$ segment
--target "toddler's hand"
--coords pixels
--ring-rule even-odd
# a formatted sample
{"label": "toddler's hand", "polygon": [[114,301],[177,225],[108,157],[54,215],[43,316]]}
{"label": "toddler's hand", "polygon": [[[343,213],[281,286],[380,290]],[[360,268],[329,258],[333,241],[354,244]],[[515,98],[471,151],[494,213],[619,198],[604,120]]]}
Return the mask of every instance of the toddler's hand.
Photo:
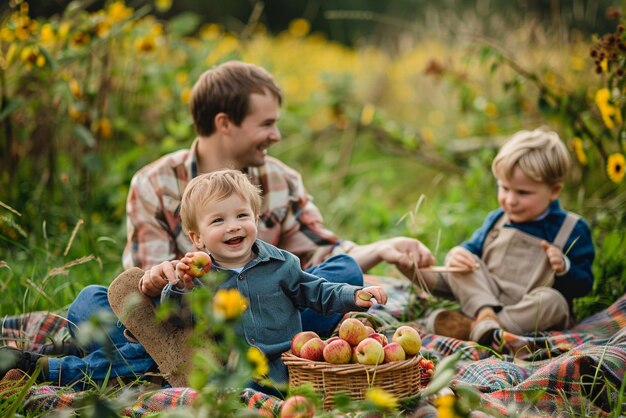
{"label": "toddler's hand", "polygon": [[548,243],[548,242],[542,239],[541,245],[544,250],[545,251],[552,269],[555,273],[561,273],[565,272],[566,266],[565,257],[562,251],[557,247]]}
{"label": "toddler's hand", "polygon": [[371,299],[375,299],[379,304],[386,304],[387,300],[387,295],[385,291],[381,287],[377,286],[370,286],[359,290],[356,292],[355,299],[356,304],[361,307],[367,308],[371,307],[373,303]]}
{"label": "toddler's hand", "polygon": [[480,266],[476,259],[475,255],[465,248],[460,246],[456,246],[450,250],[446,258],[446,266],[450,267],[454,267],[463,268],[470,271],[476,270]]}
{"label": "toddler's hand", "polygon": [[171,283],[180,289],[185,289],[190,290],[193,286],[193,277],[189,273],[191,266],[193,260],[194,252],[189,252],[185,254],[185,255],[176,266],[177,280],[172,280]]}

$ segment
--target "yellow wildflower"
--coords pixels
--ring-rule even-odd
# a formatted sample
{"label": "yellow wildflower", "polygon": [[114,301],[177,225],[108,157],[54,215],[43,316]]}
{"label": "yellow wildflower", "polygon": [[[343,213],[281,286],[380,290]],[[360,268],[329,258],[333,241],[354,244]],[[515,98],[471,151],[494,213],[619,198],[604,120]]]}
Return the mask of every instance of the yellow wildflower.
{"label": "yellow wildflower", "polygon": [[156,48],[156,43],[153,37],[151,36],[148,36],[139,38],[135,41],[135,47],[137,51],[142,53],[146,53],[150,52]]}
{"label": "yellow wildflower", "polygon": [[191,88],[189,87],[184,87],[180,93],[180,99],[182,103],[187,104],[189,103],[191,92]]}
{"label": "yellow wildflower", "polygon": [[292,20],[289,24],[288,31],[292,36],[297,37],[304,37],[309,33],[310,29],[310,24],[307,19],[300,18]]}
{"label": "yellow wildflower", "polygon": [[73,105],[70,105],[68,109],[68,113],[72,120],[73,120],[78,123],[84,123],[87,119],[87,114],[79,109],[78,107],[72,104]]}
{"label": "yellow wildflower", "polygon": [[69,80],[68,85],[72,94],[75,98],[80,99],[83,97],[83,94],[79,84],[77,80],[73,79]]}
{"label": "yellow wildflower", "polygon": [[202,26],[200,30],[200,38],[204,40],[213,40],[218,38],[222,34],[223,30],[222,26],[214,23],[210,23],[212,24],[207,24]]}
{"label": "yellow wildflower", "polygon": [[600,63],[600,68],[601,68],[603,73],[607,73],[608,71],[608,61],[605,57]]}
{"label": "yellow wildflower", "polygon": [[46,23],[42,25],[40,32],[40,39],[42,43],[47,44],[52,44],[55,40],[55,36],[54,31],[51,24],[50,23]]}
{"label": "yellow wildflower", "polygon": [[172,0],[155,0],[155,5],[157,10],[162,13],[167,11],[171,8],[172,4]]}
{"label": "yellow wildflower", "polygon": [[91,131],[99,135],[103,138],[107,138],[111,137],[112,131],[112,126],[110,121],[107,117],[102,117],[92,123],[91,127]]}
{"label": "yellow wildflower", "polygon": [[27,46],[22,49],[20,56],[21,60],[29,70],[34,64],[38,67],[43,67],[46,62],[45,56],[41,53],[37,47],[31,47]]}
{"label": "yellow wildflower", "polygon": [[247,308],[247,300],[237,289],[233,288],[231,289],[222,289],[218,290],[214,297],[213,304],[213,312],[216,317],[220,319],[231,320],[237,319]]}
{"label": "yellow wildflower", "polygon": [[577,137],[572,140],[572,145],[574,149],[575,154],[579,163],[584,166],[588,164],[588,160],[584,150],[583,143],[583,141],[579,138]]}
{"label": "yellow wildflower", "polygon": [[132,15],[133,9],[126,6],[123,1],[116,1],[111,3],[107,9],[109,23],[112,25],[128,18]]}
{"label": "yellow wildflower", "polygon": [[381,409],[388,410],[397,408],[399,402],[397,398],[392,394],[388,392],[383,389],[377,387],[373,387],[368,389],[365,395],[365,399],[373,404],[377,407]]}
{"label": "yellow wildflower", "polygon": [[622,118],[620,108],[610,103],[611,99],[611,94],[608,88],[601,88],[596,92],[595,99],[596,104],[600,111],[602,119],[606,127],[610,129],[614,128],[616,123],[621,126],[622,122]]}
{"label": "yellow wildflower", "polygon": [[87,45],[90,40],[90,37],[88,33],[84,32],[78,32],[74,34],[73,34],[70,40],[70,44],[74,47],[76,48],[80,48],[82,46]]}
{"label": "yellow wildflower", "polygon": [[624,173],[626,162],[624,155],[620,153],[615,153],[608,156],[607,162],[607,173],[610,179],[615,183],[621,183],[624,177],[625,173]]}
{"label": "yellow wildflower", "polygon": [[253,378],[260,378],[268,375],[269,369],[268,361],[265,355],[257,347],[251,346],[247,352],[247,359],[253,364],[255,368],[253,374]]}
{"label": "yellow wildflower", "polygon": [[371,124],[372,123],[375,112],[375,107],[370,103],[366,103],[363,107],[361,114],[360,122],[363,126],[367,126]]}
{"label": "yellow wildflower", "polygon": [[437,418],[454,418],[457,416],[454,410],[455,396],[452,394],[446,394],[435,399],[434,403],[437,409]]}
{"label": "yellow wildflower", "polygon": [[65,39],[68,35],[70,31],[71,27],[70,23],[66,21],[65,21],[61,23],[60,24],[58,30],[58,35],[60,39]]}

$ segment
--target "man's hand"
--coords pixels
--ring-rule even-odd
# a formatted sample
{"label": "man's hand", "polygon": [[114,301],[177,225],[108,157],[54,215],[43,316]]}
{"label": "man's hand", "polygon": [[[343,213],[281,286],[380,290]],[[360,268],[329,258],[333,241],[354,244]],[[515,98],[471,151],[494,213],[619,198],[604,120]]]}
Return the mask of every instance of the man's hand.
{"label": "man's hand", "polygon": [[165,261],[146,270],[140,281],[140,289],[142,293],[149,297],[154,297],[160,295],[162,289],[170,282],[177,283],[179,280],[176,270],[176,266],[179,262],[177,259],[172,261]]}
{"label": "man's hand", "polygon": [[395,237],[389,239],[378,241],[371,244],[363,245],[359,245],[350,250],[349,255],[353,256],[361,267],[361,269],[365,272],[381,262],[386,262],[395,265],[403,274],[409,278],[415,277],[415,272],[417,268],[429,267],[436,261],[430,250],[426,246],[416,239],[405,237]]}
{"label": "man's hand", "polygon": [[558,247],[551,245],[546,241],[542,239],[541,245],[544,250],[545,251],[552,269],[555,273],[560,274],[564,273],[566,269],[565,257],[562,251]]}
{"label": "man's hand", "polygon": [[465,248],[460,246],[456,246],[451,249],[448,253],[446,257],[446,266],[451,267],[456,267],[463,268],[470,271],[476,270],[479,266],[475,255]]}

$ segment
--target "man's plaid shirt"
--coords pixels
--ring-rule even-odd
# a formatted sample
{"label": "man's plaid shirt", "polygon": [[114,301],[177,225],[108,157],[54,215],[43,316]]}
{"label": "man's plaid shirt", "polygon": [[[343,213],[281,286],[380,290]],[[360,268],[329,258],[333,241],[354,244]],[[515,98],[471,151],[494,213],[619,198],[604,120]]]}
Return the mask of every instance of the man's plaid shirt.
{"label": "man's plaid shirt", "polygon": [[[183,230],[179,212],[182,195],[187,183],[197,175],[196,151],[197,139],[189,150],[181,150],[164,156],[141,169],[132,179],[126,207],[127,215],[127,243],[123,256],[123,264],[126,269],[135,266],[145,269],[167,260],[180,259],[186,252],[194,250],[192,242]],[[252,183],[259,185],[262,191],[263,205],[259,221],[259,238],[299,256],[303,269],[318,264],[329,256],[346,252],[356,244],[349,241],[342,241],[331,231],[324,227],[321,214],[305,190],[300,174],[275,158],[266,157],[266,164],[260,167],[251,167],[246,170]]]}

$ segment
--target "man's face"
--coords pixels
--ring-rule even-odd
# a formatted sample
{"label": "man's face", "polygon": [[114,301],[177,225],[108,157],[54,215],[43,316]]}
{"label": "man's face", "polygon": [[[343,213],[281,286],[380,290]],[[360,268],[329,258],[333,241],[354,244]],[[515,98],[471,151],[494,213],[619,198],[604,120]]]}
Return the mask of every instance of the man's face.
{"label": "man's face", "polygon": [[250,98],[250,107],[248,115],[245,117],[240,126],[231,125],[230,139],[228,145],[232,161],[236,163],[239,169],[250,166],[254,167],[264,165],[267,153],[267,149],[274,143],[280,141],[281,135],[277,125],[280,114],[280,106],[277,98],[267,91],[265,94],[252,94]]}

